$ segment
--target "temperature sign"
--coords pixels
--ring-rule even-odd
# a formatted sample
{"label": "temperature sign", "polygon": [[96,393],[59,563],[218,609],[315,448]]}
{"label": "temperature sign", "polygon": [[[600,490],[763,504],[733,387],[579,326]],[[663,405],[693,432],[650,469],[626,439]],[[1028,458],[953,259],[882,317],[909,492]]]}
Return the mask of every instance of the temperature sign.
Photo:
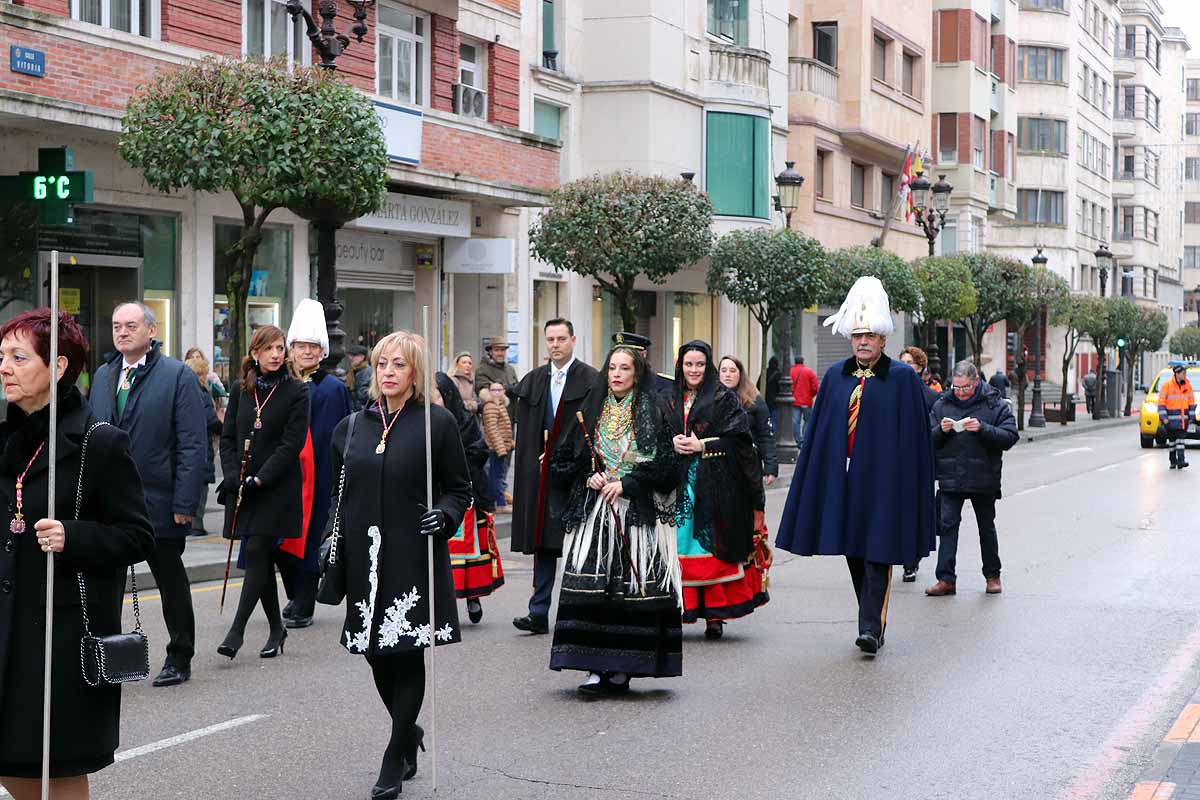
{"label": "temperature sign", "polygon": [[38,170],[33,172],[24,172],[11,176],[0,176],[0,200],[17,203],[33,203],[38,206],[41,223],[49,225],[61,225],[73,222],[72,207],[74,203],[89,202],[93,200],[93,177],[91,172],[74,170],[73,152],[67,147],[39,149]]}

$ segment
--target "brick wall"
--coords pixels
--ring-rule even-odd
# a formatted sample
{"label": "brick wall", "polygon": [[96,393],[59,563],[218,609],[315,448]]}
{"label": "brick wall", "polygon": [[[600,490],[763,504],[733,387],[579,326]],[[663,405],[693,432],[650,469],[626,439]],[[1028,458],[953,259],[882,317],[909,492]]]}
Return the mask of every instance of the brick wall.
{"label": "brick wall", "polygon": [[1004,130],[993,130],[991,133],[991,169],[1001,175],[1005,175],[1006,145],[1006,136]]}
{"label": "brick wall", "polygon": [[975,14],[969,9],[959,9],[957,15],[958,61],[972,61],[971,40],[972,25]]}
{"label": "brick wall", "polygon": [[552,190],[560,184],[559,151],[500,139],[483,134],[451,128],[426,121],[422,144],[422,168],[453,174],[459,172],[486,180],[537,190]]}
{"label": "brick wall", "polygon": [[[369,93],[375,93],[376,25],[376,9],[370,6],[367,10],[366,23],[369,31],[361,43],[352,38],[349,46],[337,59],[337,72],[350,84]],[[340,33],[348,33],[354,23],[353,8],[347,3],[340,3],[338,7],[339,13],[335,20],[336,30]],[[319,26],[321,21],[318,15],[318,0],[312,0],[310,11]],[[313,51],[312,56],[312,64],[319,64],[321,58]],[[241,0],[233,0],[231,1],[239,4]]]}
{"label": "brick wall", "polygon": [[453,85],[458,82],[458,74],[460,37],[454,20],[438,15],[431,15],[431,91],[430,104],[432,108],[449,112],[453,112]]}
{"label": "brick wall", "polygon": [[241,0],[163,0],[161,15],[162,40],[180,45],[193,47],[222,55],[241,56]]}
{"label": "brick wall", "polygon": [[0,70],[0,88],[23,92],[43,97],[121,111],[138,86],[149,81],[157,70],[174,68],[170,63],[117,50],[98,50],[94,45],[39,32],[10,27],[7,42],[41,50],[47,53],[46,77],[36,78]]}
{"label": "brick wall", "polygon": [[1008,83],[1008,42],[1007,38],[1001,35],[993,35],[991,38],[991,43],[995,57],[995,63],[993,67],[994,73],[998,76],[1001,83]]}
{"label": "brick wall", "polygon": [[957,113],[958,162],[960,164],[972,164],[971,141],[972,115],[968,112]]}
{"label": "brick wall", "polygon": [[496,43],[488,44],[488,63],[487,88],[489,100],[488,105],[488,121],[500,125],[516,128],[520,127],[519,105],[520,97],[520,56],[517,50]]}
{"label": "brick wall", "polygon": [[12,0],[16,5],[25,7],[33,10],[56,14],[63,16],[69,16],[69,0]]}

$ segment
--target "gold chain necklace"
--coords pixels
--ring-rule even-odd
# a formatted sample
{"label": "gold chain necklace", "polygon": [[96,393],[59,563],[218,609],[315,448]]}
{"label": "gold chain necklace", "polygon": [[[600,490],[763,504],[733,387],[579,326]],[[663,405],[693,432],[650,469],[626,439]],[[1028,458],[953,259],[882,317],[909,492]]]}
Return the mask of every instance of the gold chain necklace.
{"label": "gold chain necklace", "polygon": [[631,430],[633,421],[633,404],[631,399],[632,393],[621,399],[610,393],[607,398],[601,416],[600,424],[605,435],[614,441],[619,439]]}

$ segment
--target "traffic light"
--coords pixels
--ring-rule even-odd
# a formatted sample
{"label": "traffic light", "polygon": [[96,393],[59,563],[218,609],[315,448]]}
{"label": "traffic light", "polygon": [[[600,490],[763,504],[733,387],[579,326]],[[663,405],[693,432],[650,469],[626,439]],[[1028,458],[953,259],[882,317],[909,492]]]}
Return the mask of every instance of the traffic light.
{"label": "traffic light", "polygon": [[1009,332],[1007,335],[1007,351],[1009,356],[1017,357],[1019,350],[1019,338],[1017,333],[1013,332]]}
{"label": "traffic light", "polygon": [[1116,340],[1116,346],[1119,348],[1124,348],[1127,343],[1125,338],[1121,337]]}

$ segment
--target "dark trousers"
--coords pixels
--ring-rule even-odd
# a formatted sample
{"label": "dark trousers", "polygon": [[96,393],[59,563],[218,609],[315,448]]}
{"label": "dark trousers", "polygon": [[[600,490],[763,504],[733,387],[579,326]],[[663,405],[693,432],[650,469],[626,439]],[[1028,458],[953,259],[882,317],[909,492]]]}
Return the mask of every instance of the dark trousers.
{"label": "dark trousers", "polygon": [[549,612],[558,563],[558,556],[546,551],[538,551],[534,556],[533,583],[533,592],[529,602],[529,614],[533,617],[547,620]]}
{"label": "dark trousers", "polygon": [[891,585],[892,565],[873,562],[847,556],[846,560],[851,576],[859,606],[859,634],[870,633],[882,640],[886,629],[887,611]]}
{"label": "dark trousers", "polygon": [[1185,432],[1175,429],[1167,428],[1167,438],[1170,464],[1177,467],[1186,464]]}
{"label": "dark trousers", "polygon": [[487,470],[489,481],[489,490],[493,500],[497,507],[507,505],[506,499],[503,494],[506,487],[505,481],[512,454],[510,453],[502,457],[490,452],[487,463]]}
{"label": "dark trousers", "polygon": [[156,547],[147,560],[161,597],[164,618],[169,635],[165,663],[183,669],[189,669],[195,646],[195,619],[188,576],[182,560],[187,539],[179,538],[163,539],[156,539]]}
{"label": "dark trousers", "polygon": [[1000,578],[1001,564],[998,552],[998,541],[995,523],[995,506],[996,498],[994,494],[961,494],[941,492],[941,509],[940,542],[936,575],[938,579],[952,584],[956,582],[955,566],[959,531],[964,503],[970,499],[979,532],[983,577],[988,578]]}
{"label": "dark trousers", "polygon": [[286,596],[292,604],[294,616],[303,617],[312,616],[314,613],[320,574],[304,570],[296,559],[275,549],[275,561],[282,579]]}

